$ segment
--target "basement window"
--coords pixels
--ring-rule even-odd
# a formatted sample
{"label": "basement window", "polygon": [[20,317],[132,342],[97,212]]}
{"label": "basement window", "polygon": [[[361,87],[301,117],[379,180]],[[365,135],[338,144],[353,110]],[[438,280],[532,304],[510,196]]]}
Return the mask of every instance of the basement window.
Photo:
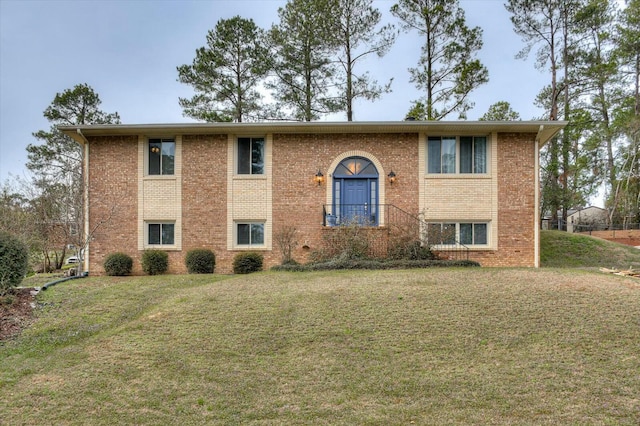
{"label": "basement window", "polygon": [[239,246],[264,246],[264,223],[236,223],[236,244]]}
{"label": "basement window", "polygon": [[174,233],[175,227],[175,223],[147,223],[147,241],[148,245],[153,245],[160,246],[169,245],[173,246],[175,243]]}

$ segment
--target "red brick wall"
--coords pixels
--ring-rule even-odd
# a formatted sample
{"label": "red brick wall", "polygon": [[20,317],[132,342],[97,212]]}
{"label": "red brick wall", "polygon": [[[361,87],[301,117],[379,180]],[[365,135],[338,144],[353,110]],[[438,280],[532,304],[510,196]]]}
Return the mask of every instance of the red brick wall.
{"label": "red brick wall", "polygon": [[535,175],[535,158],[538,154],[535,149],[535,134],[498,134],[498,250],[493,252],[471,252],[470,258],[479,262],[484,266],[522,266],[531,267],[535,266],[535,237],[534,233],[535,219],[535,186],[537,182]]}
{"label": "red brick wall", "polygon": [[183,154],[183,171],[182,202],[183,234],[182,243],[183,251],[180,255],[180,259],[175,259],[176,268],[179,263],[182,272],[186,272],[184,264],[184,256],[189,250],[197,248],[205,248],[213,250],[216,256],[216,271],[230,271],[232,255],[226,252],[227,188],[227,135],[201,135],[199,136],[184,136],[182,148]]}
{"label": "red brick wall", "polygon": [[[329,174],[334,173],[329,168],[332,162],[343,153],[356,150],[367,152],[379,159],[384,170],[379,170],[381,180],[386,179],[386,175],[392,168],[399,178],[394,185],[386,185],[386,203],[395,205],[409,212],[418,213],[418,153],[417,134],[349,134],[299,135],[279,134],[274,136],[273,149],[273,201],[274,235],[284,226],[294,226],[298,231],[298,239],[300,243],[293,257],[299,261],[305,261],[311,251],[320,249],[322,238],[322,206],[327,203],[327,187]],[[320,186],[312,179],[319,168],[327,179]],[[274,245],[274,257],[269,263],[277,264],[280,260],[280,253]],[[305,241],[308,248],[302,248]]]}
{"label": "red brick wall", "polygon": [[[329,168],[334,159],[345,152],[357,150],[370,153],[380,161],[384,170],[379,170],[381,181],[392,168],[399,178],[394,185],[386,185],[386,204],[393,204],[410,213],[419,213],[418,172],[424,160],[418,157],[418,136],[414,134],[338,134],[315,135],[275,134],[273,138],[273,236],[286,224],[298,228],[298,245],[293,257],[304,262],[311,251],[319,249],[322,241],[322,205],[327,202],[327,179],[320,187],[312,179],[319,168],[327,178],[334,171]],[[138,167],[137,136],[91,138],[89,159],[90,219],[92,226],[108,217],[113,206],[112,218],[98,229],[91,244],[90,269],[92,274],[104,273],[102,263],[107,254],[117,251],[125,252],[134,258],[134,273],[141,274],[140,259],[142,252],[137,250]],[[223,135],[183,136],[182,207],[183,232],[182,251],[170,252],[170,273],[185,273],[184,256],[192,248],[210,248],[215,252],[217,260],[216,272],[230,272],[233,258],[237,252],[227,250],[227,166],[227,136]],[[485,266],[534,266],[535,158],[534,134],[499,134],[498,139],[498,251],[472,251],[470,257]],[[281,255],[274,242],[273,252],[265,252],[265,268],[279,263]]]}
{"label": "red brick wall", "polygon": [[123,252],[134,258],[134,273],[142,273],[137,246],[138,188],[137,171],[138,165],[137,136],[129,137],[100,137],[91,139],[89,145],[89,213],[90,229],[96,229],[90,243],[89,262],[89,270],[91,274],[104,274],[103,262],[106,256],[115,252]]}

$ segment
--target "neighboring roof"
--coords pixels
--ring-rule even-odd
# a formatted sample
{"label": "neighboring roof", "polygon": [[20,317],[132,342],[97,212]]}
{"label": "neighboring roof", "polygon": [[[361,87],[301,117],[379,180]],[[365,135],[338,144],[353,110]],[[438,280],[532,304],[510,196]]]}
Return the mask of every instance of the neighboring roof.
{"label": "neighboring roof", "polygon": [[146,135],[159,135],[176,134],[187,135],[198,134],[287,133],[291,134],[330,133],[438,133],[446,134],[461,133],[467,134],[496,132],[503,133],[535,133],[541,147],[558,132],[567,125],[567,121],[400,121],[378,122],[316,122],[262,122],[240,123],[187,123],[165,124],[131,124],[97,125],[59,126],[58,129],[82,144],[86,143],[86,137],[141,134]]}
{"label": "neighboring roof", "polygon": [[596,206],[586,206],[588,207],[581,208],[577,210],[575,210],[570,214],[568,215],[573,215],[578,214],[585,211],[596,210],[603,212],[607,212],[607,210],[603,208]]}

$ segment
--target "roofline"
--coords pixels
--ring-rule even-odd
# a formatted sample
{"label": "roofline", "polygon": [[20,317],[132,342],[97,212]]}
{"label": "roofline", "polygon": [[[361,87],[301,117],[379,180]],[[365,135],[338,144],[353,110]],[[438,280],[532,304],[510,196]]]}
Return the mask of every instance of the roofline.
{"label": "roofline", "polygon": [[567,121],[400,121],[328,122],[316,121],[314,122],[279,122],[217,123],[116,124],[58,126],[59,130],[83,145],[87,142],[87,137],[100,136],[151,135],[175,134],[188,135],[206,134],[281,133],[293,134],[326,133],[431,133],[436,132],[445,134],[486,132],[513,133],[536,133],[540,148],[557,133],[567,125]]}

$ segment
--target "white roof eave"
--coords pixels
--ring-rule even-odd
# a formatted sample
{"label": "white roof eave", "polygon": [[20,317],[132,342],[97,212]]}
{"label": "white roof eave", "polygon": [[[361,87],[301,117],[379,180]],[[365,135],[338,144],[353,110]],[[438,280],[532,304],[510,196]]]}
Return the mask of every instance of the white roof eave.
{"label": "white roof eave", "polygon": [[263,122],[241,123],[185,123],[163,124],[119,124],[59,126],[59,130],[76,140],[81,144],[86,144],[86,137],[101,136],[145,135],[149,136],[207,134],[272,134],[276,133],[287,134],[299,134],[322,133],[326,134],[347,133],[425,133],[456,134],[472,134],[497,132],[502,133],[535,133],[541,147],[568,123],[564,121],[391,121],[389,122]]}

